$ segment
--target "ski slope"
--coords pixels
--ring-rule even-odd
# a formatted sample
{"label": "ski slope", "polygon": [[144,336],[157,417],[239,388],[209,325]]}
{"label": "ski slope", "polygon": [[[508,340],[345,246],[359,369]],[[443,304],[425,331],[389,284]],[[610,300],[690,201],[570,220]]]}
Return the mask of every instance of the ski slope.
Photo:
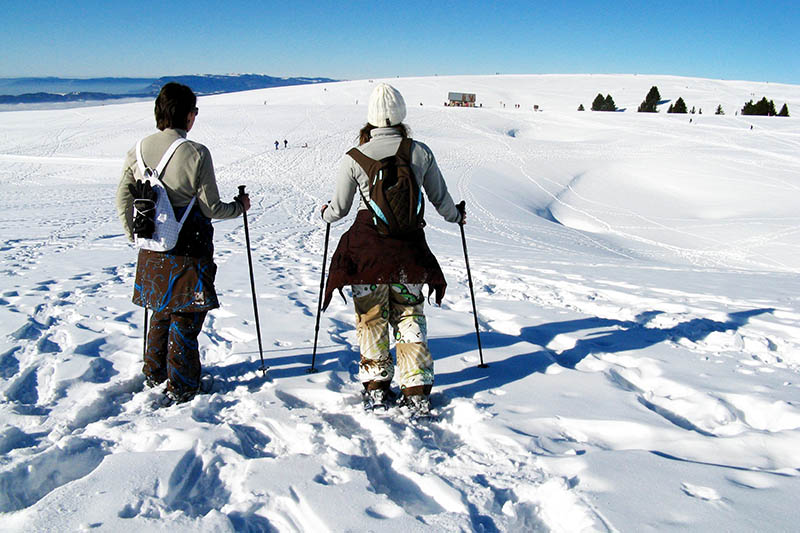
{"label": "ski slope", "polygon": [[[430,344],[437,365],[433,401],[440,418],[428,427],[409,426],[400,416],[377,417],[361,412],[353,310],[337,296],[322,318],[316,374],[309,374],[325,232],[316,209],[332,195],[334,169],[364,123],[372,80],[271,89],[199,98],[200,115],[189,137],[211,148],[222,196],[233,197],[244,183],[254,204],[248,217],[268,378],[260,374],[242,220],[215,222],[217,285],[222,307],[210,314],[200,338],[203,366],[216,377],[215,390],[187,404],[154,411],[141,374],[142,311],[130,302],[136,260],[114,213],[114,196],[124,154],[138,139],[154,131],[152,102],[0,113],[0,515],[4,531],[744,531],[795,531],[800,475],[800,131],[797,118],[736,116],[745,101],[765,97],[800,113],[800,86],[657,76],[551,75],[386,79],[404,93],[412,135],[432,147],[455,201],[467,201],[467,235],[486,369],[477,368],[479,360],[459,229],[428,212],[427,237],[450,283],[442,307],[427,306]],[[634,112],[653,84],[671,102],[681,97],[701,115],[646,114]],[[622,113],[577,112],[600,92],[612,95]],[[444,107],[447,91],[477,92],[480,109]],[[353,214],[331,229],[331,250],[353,218]]]}

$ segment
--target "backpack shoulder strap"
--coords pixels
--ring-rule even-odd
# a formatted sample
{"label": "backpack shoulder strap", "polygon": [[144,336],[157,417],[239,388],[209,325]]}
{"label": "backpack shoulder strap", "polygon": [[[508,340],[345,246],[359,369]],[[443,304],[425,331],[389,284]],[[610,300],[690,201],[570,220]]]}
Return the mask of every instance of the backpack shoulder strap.
{"label": "backpack shoulder strap", "polygon": [[[175,140],[168,148],[156,168],[157,173],[160,178],[163,171],[172,156],[180,145],[188,140],[182,137]],[[142,140],[138,140],[136,146],[136,154],[137,164],[141,174],[144,178],[147,167],[144,161],[142,154]]]}
{"label": "backpack shoulder strap", "polygon": [[167,150],[162,157],[156,168],[157,173],[160,179],[162,175],[164,169],[179,146],[185,142],[187,142],[187,139],[180,137],[174,141]]}
{"label": "backpack shoulder strap", "polygon": [[137,163],[140,173],[144,178],[145,172],[146,166],[143,160],[141,149],[142,140],[138,140],[136,146],[136,155]]}
{"label": "backpack shoulder strap", "polygon": [[365,173],[370,174],[371,167],[380,162],[367,156],[357,148],[353,148],[346,153],[352,158],[361,166]]}
{"label": "backpack shoulder strap", "polygon": [[404,138],[401,142],[396,153],[396,157],[398,157],[407,164],[411,164],[411,151],[413,140],[409,138]]}
{"label": "backpack shoulder strap", "polygon": [[186,208],[179,222],[180,225],[182,226],[187,218],[194,205],[196,200],[196,196],[193,196],[190,202]]}

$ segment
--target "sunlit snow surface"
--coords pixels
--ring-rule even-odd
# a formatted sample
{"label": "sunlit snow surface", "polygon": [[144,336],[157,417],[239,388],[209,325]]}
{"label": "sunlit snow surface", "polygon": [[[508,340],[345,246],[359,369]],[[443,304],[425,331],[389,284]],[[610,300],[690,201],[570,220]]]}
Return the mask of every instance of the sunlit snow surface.
{"label": "sunlit snow surface", "polygon": [[[215,223],[220,309],[211,313],[201,336],[203,365],[218,378],[214,391],[185,405],[152,411],[157,391],[144,391],[141,371],[142,311],[130,302],[136,260],[114,213],[114,194],[126,150],[154,129],[152,103],[0,112],[0,520],[6,531],[648,531],[786,531],[798,528],[800,481],[800,129],[799,119],[735,116],[746,100],[765,97],[800,113],[799,86],[648,76],[493,76],[389,80],[405,95],[413,135],[433,148],[455,201],[466,200],[469,217],[466,232],[487,370],[476,367],[479,361],[460,233],[429,206],[427,236],[450,282],[442,308],[426,307],[437,375],[433,401],[440,418],[425,429],[407,424],[401,416],[375,417],[360,411],[353,310],[337,296],[321,323],[317,375],[309,373],[325,233],[315,211],[332,195],[334,169],[365,121],[370,81],[265,90],[200,98],[198,122],[189,136],[211,148],[222,195],[230,199],[246,183],[254,206],[248,215],[268,379],[260,375],[242,220]],[[649,114],[634,112],[653,84],[665,100],[683,99],[703,115]],[[476,92],[483,109],[444,108],[447,91]],[[624,113],[577,112],[600,92],[611,95]],[[331,231],[332,250],[352,215]],[[727,115],[712,115],[720,103]]]}

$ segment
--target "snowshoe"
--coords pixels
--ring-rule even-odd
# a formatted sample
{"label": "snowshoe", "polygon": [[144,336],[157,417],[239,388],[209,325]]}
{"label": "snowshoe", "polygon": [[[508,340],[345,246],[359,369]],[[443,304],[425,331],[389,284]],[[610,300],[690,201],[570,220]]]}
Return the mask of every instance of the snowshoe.
{"label": "snowshoe", "polygon": [[430,400],[428,396],[423,394],[416,394],[412,395],[404,395],[399,405],[405,410],[409,419],[417,421],[422,421],[434,419],[431,408]]}
{"label": "snowshoe", "polygon": [[212,375],[208,373],[203,373],[200,378],[200,382],[198,388],[194,390],[190,389],[182,392],[178,392],[167,389],[163,393],[153,404],[154,408],[168,407],[175,404],[185,403],[190,401],[198,394],[207,394],[212,391],[214,383],[214,379]]}
{"label": "snowshoe", "polygon": [[168,407],[177,404],[185,403],[191,401],[197,393],[197,390],[188,390],[180,393],[167,389],[163,393],[153,404],[154,408]]}
{"label": "snowshoe", "polygon": [[395,403],[396,395],[389,389],[378,388],[380,389],[364,390],[362,392],[362,400],[365,411],[388,410]]}

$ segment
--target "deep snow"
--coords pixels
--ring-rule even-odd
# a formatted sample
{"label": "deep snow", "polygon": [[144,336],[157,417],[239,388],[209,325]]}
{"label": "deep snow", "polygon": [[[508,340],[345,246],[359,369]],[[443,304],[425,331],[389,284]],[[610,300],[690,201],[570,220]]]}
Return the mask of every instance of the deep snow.
{"label": "deep snow", "polygon": [[[123,238],[112,204],[124,152],[154,129],[151,103],[0,113],[0,520],[8,531],[145,531],[631,531],[662,530],[795,531],[800,480],[800,214],[800,128],[796,119],[734,116],[746,100],[764,97],[800,110],[799,86],[655,76],[551,76],[432,77],[390,80],[406,97],[413,134],[433,148],[455,200],[466,199],[470,219],[466,229],[487,370],[480,369],[459,230],[429,212],[427,236],[450,282],[442,308],[427,307],[437,378],[433,399],[441,418],[427,428],[411,426],[398,416],[376,417],[360,412],[352,309],[337,297],[321,321],[318,374],[308,375],[325,232],[315,209],[332,195],[334,170],[365,120],[370,80],[256,91],[200,98],[198,122],[189,136],[211,148],[222,193],[231,198],[246,183],[253,203],[249,218],[268,378],[261,377],[241,220],[215,223],[221,309],[211,313],[201,338],[204,367],[217,376],[216,389],[188,404],[152,412],[140,371],[142,311],[130,303],[135,254]],[[681,97],[702,116],[633,113],[653,84],[671,101]],[[624,113],[576,112],[579,103],[588,108],[597,92],[610,93]],[[445,108],[447,91],[476,92],[483,109]],[[353,217],[332,228],[331,248]],[[286,138],[291,147],[275,151],[272,142]],[[726,116],[711,114],[722,103]]]}

